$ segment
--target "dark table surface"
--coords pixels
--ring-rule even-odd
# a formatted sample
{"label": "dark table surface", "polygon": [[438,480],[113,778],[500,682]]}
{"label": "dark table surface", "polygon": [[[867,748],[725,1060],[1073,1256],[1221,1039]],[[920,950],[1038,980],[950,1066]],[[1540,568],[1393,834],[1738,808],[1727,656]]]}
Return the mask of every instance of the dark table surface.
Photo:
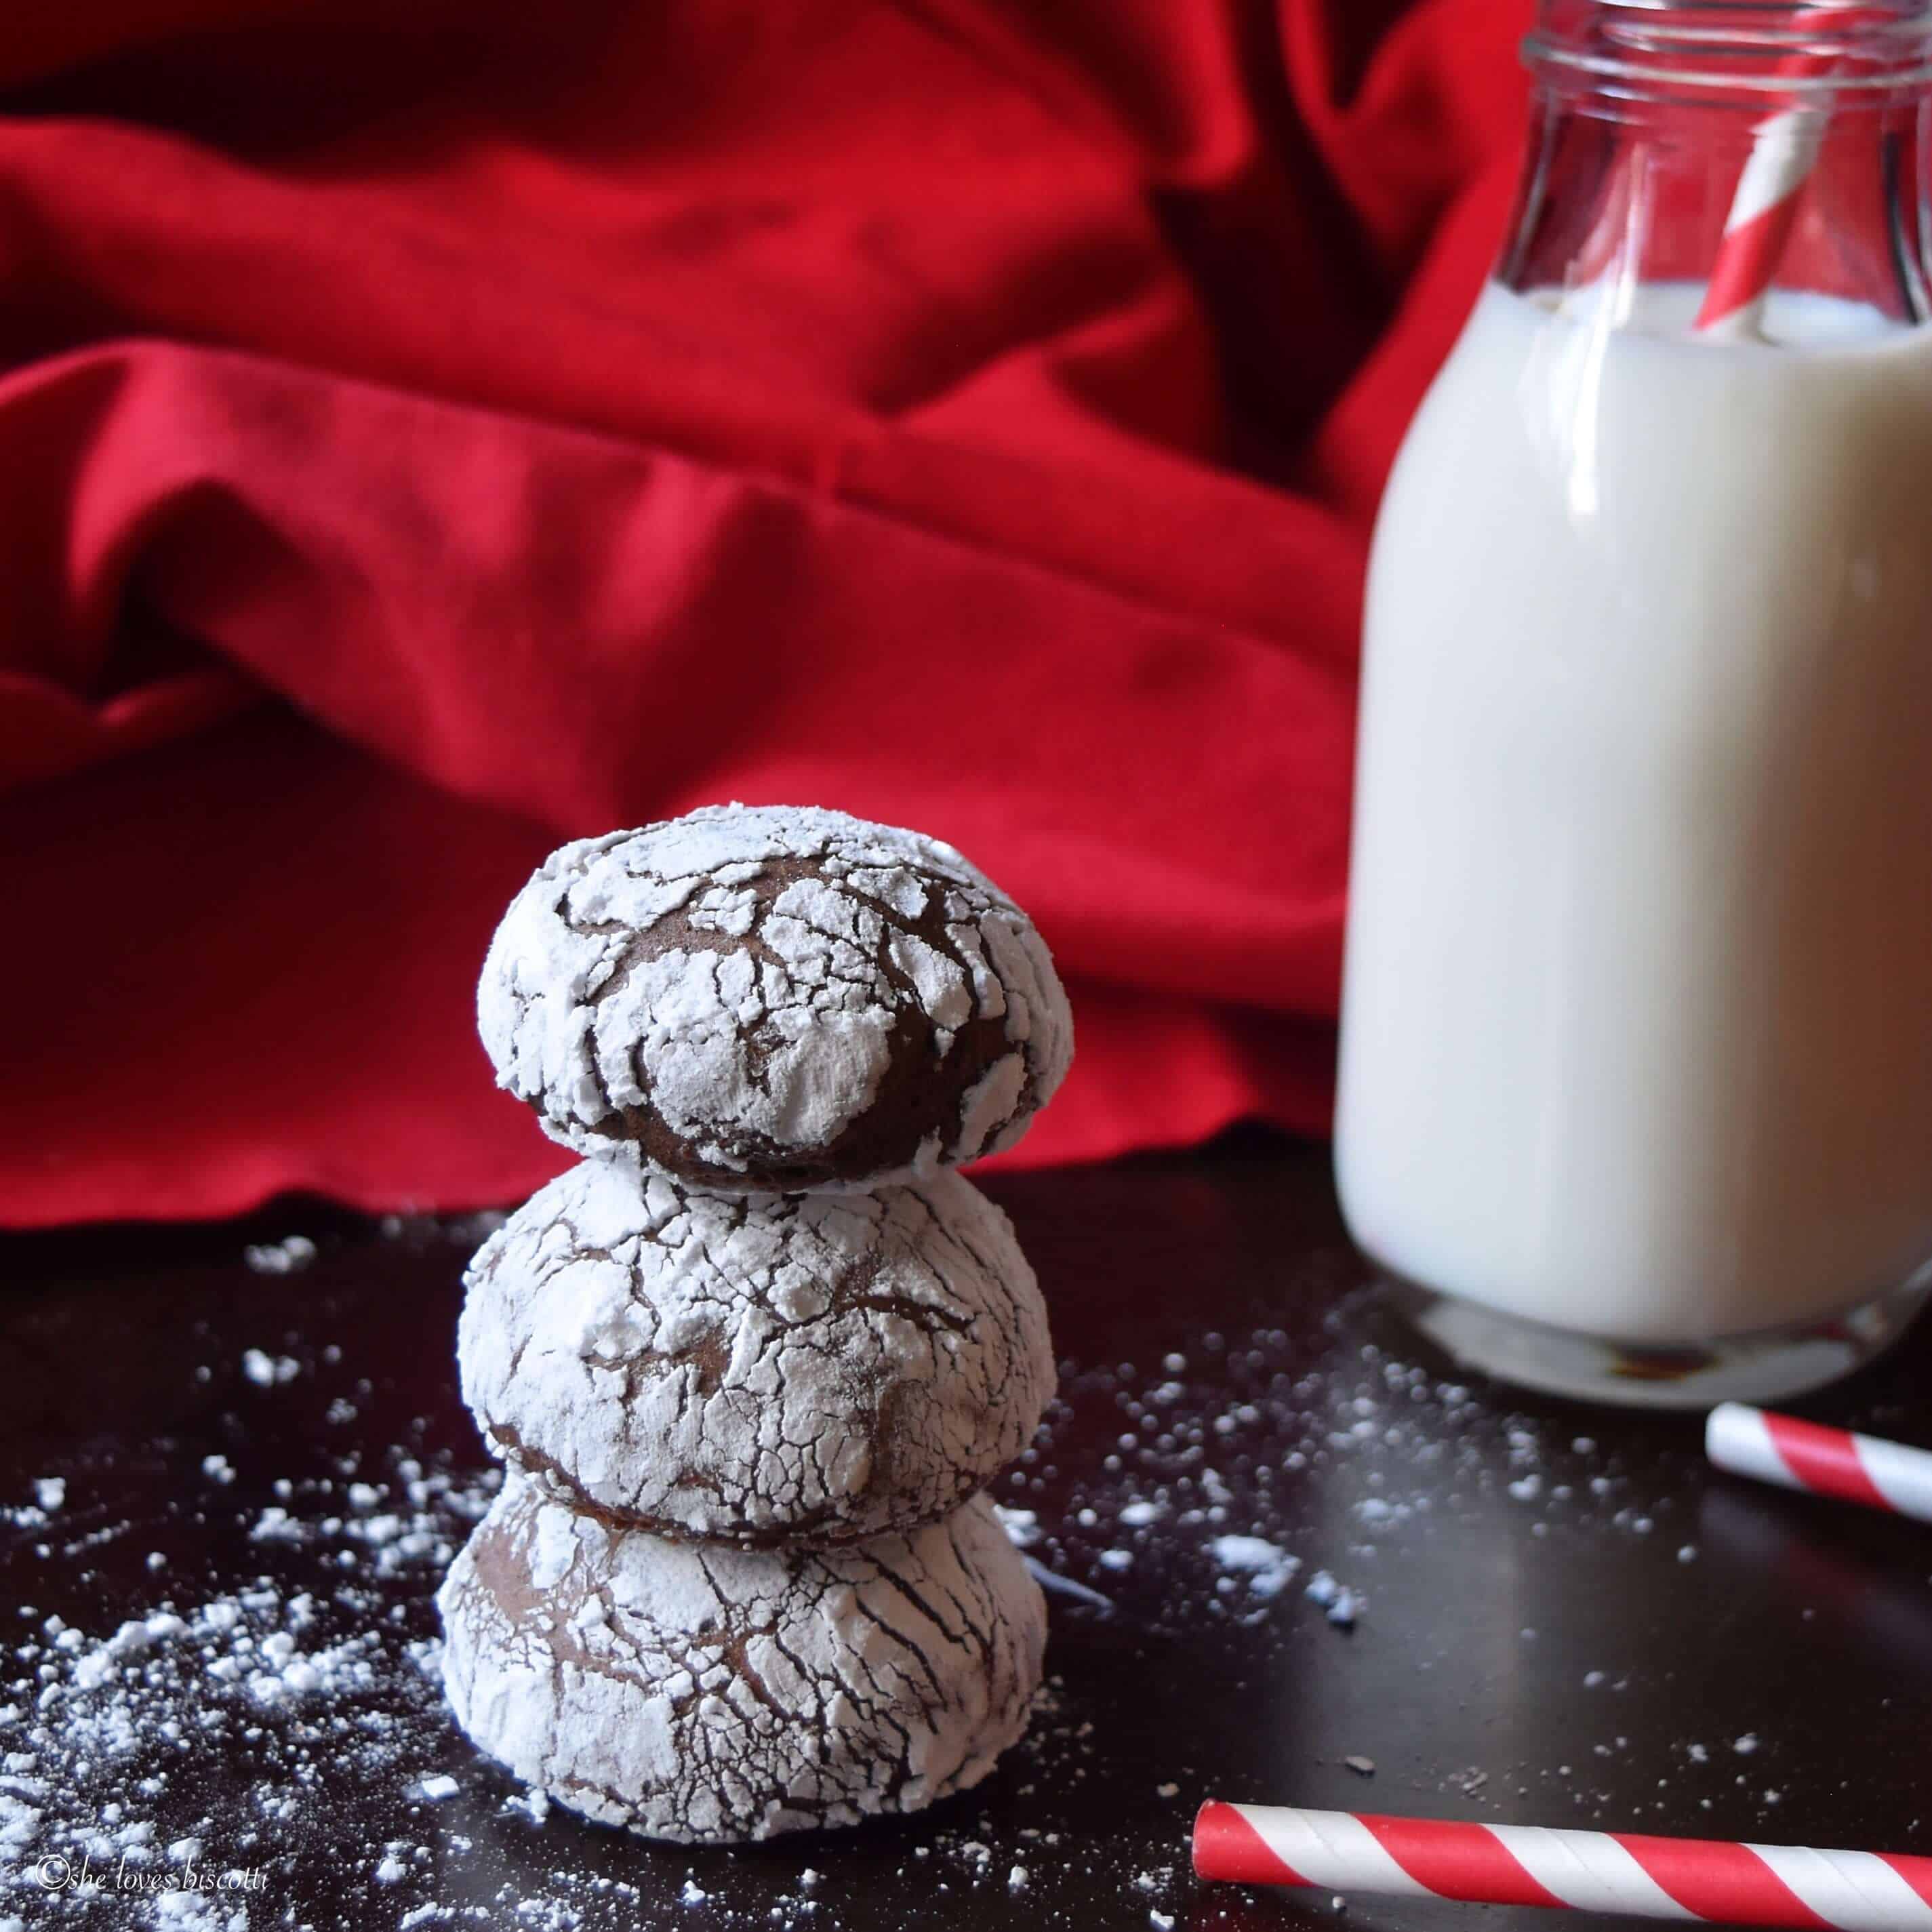
{"label": "dark table surface", "polygon": [[[0,1923],[576,1926],[1278,1928],[1345,1913],[1356,1926],[1424,1928],[1474,1920],[1475,1908],[1200,1886],[1187,1868],[1188,1826],[1202,1797],[1932,1852],[1932,1529],[1714,1475],[1701,1462],[1696,1423],[1522,1397],[1461,1376],[1406,1331],[1346,1244],[1321,1151],[1250,1142],[1209,1156],[988,1179],[1034,1260],[1053,1310],[1063,1390],[1037,1448],[995,1495],[1036,1514],[1051,1595],[1050,1696],[1028,1739],[982,1789],[918,1817],[732,1853],[656,1846],[544,1808],[470,1749],[443,1713],[434,1679],[435,1584],[488,1494],[489,1468],[455,1394],[452,1350],[461,1266],[478,1222],[356,1221],[322,1206],[289,1203],[243,1226],[10,1238],[0,1262]],[[1932,1333],[1804,1410],[1910,1440],[1932,1438]],[[1323,1570],[1360,1599],[1352,1629],[1332,1624],[1306,1587]],[[154,1902],[182,1874],[230,1888]]]}

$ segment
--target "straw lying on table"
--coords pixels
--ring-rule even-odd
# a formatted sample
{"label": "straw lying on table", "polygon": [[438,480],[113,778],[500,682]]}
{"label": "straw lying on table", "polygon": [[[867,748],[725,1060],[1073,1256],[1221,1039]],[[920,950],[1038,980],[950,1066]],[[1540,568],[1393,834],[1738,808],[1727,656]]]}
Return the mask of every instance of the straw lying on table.
{"label": "straw lying on table", "polygon": [[1712,1411],[1706,1422],[1706,1453],[1711,1462],[1723,1469],[1792,1490],[1825,1495],[1932,1522],[1932,1453],[1738,1404],[1725,1402]]}
{"label": "straw lying on table", "polygon": [[1932,1858],[1897,1855],[1440,1821],[1208,1802],[1196,1816],[1192,1841],[1195,1872],[1202,1879],[1484,1903],[1562,1907],[1718,1923],[1841,1929],[1840,1932],[1932,1932]]}

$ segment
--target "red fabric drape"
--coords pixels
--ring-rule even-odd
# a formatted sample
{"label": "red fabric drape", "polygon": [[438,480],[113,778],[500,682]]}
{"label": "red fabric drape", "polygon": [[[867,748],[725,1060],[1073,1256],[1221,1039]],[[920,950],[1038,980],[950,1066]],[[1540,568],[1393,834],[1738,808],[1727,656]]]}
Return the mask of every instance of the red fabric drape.
{"label": "red fabric drape", "polygon": [[827,802],[951,838],[1033,910],[1066,972],[1081,1028],[1077,1071],[1017,1158],[1066,1159],[1198,1137],[1242,1114],[1323,1126],[1342,910],[1354,633],[1369,519],[1401,430],[1472,296],[1504,219],[1521,114],[1515,0],[682,0],[682,4],[84,0],[0,22],[0,830],[10,920],[0,961],[0,1221],[216,1214],[300,1186],[368,1206],[467,1204],[518,1195],[562,1163],[518,1105],[495,1094],[470,1028],[470,991],[489,927],[524,874],[557,838],[729,798]]}

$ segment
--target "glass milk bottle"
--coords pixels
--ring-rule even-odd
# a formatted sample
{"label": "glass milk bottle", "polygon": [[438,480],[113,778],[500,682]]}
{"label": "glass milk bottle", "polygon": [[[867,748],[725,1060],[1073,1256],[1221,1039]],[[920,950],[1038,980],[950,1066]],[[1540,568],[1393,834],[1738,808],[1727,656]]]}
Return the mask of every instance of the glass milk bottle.
{"label": "glass milk bottle", "polygon": [[1806,5],[1548,0],[1526,46],[1535,99],[1522,189],[1502,257],[1408,434],[1380,511],[1367,598],[1336,1136],[1337,1178],[1350,1229],[1435,1337],[1463,1360],[1546,1390],[1652,1404],[1785,1395],[1841,1374],[1894,1336],[1932,1282],[1932,340],[1928,288],[1928,0]]}

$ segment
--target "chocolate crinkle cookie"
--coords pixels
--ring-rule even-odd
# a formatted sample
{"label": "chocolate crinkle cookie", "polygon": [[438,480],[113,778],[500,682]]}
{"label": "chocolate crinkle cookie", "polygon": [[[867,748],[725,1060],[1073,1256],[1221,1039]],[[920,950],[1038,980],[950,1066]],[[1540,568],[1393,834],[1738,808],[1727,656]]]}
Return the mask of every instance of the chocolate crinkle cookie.
{"label": "chocolate crinkle cookie", "polygon": [[673,1534],[756,1542],[844,1540],[943,1515],[1022,1452],[1036,1430],[1056,1382],[1046,1311],[1033,1274],[1001,1210],[956,1173],[866,1193],[728,1197],[688,1189],[650,1169],[608,1160],[583,1162],[541,1191],[490,1238],[472,1262],[458,1337],[463,1390],[492,1449],[568,1502]]}
{"label": "chocolate crinkle cookie", "polygon": [[1028,917],[950,845],[820,808],[732,806],[568,844],[552,855],[512,904],[491,944],[478,992],[479,1028],[502,1084],[535,1106],[551,1136],[586,1154],[628,1146],[666,1172],[715,1190],[794,1191],[920,1177],[1013,1144],[1064,1077],[1072,1052],[1071,1014],[1048,950]]}
{"label": "chocolate crinkle cookie", "polygon": [[1022,1732],[1040,1678],[1046,1618],[1040,1593],[983,1498],[920,1529],[844,1548],[758,1551],[665,1541],[568,1510],[514,1474],[442,1587],[446,1681],[458,1719],[477,1744],[560,1802],[598,1820],[679,1842],[734,1842],[915,1810],[978,1782]]}

